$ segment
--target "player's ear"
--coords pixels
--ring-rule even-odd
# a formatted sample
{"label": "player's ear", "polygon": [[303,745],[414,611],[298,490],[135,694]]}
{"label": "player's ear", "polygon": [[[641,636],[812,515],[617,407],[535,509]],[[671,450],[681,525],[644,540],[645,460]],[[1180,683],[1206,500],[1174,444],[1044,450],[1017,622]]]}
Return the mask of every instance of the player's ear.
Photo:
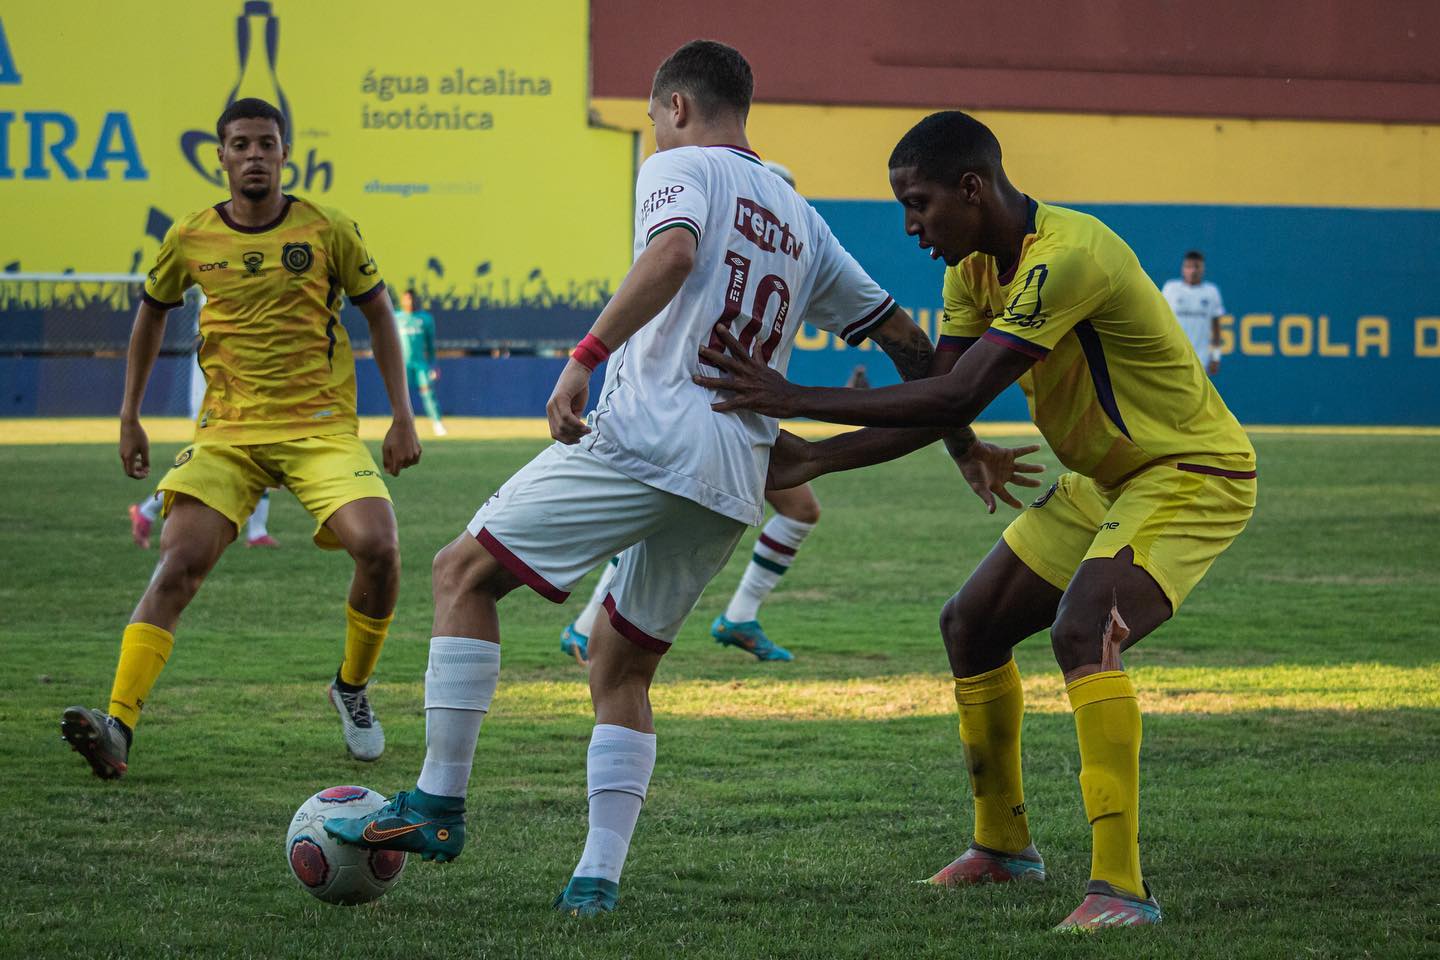
{"label": "player's ear", "polygon": [[984,182],[978,173],[970,170],[961,175],[958,187],[959,192],[966,203],[973,205],[979,205],[984,188]]}
{"label": "player's ear", "polygon": [[688,97],[681,92],[677,91],[671,93],[668,106],[672,113],[674,125],[677,129],[683,127],[692,116],[693,109]]}

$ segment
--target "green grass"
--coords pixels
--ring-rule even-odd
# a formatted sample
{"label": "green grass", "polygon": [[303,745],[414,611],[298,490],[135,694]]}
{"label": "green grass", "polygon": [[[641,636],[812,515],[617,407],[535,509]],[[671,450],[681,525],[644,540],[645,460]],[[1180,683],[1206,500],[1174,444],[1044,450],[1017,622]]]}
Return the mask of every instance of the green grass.
{"label": "green grass", "polygon": [[374,766],[349,761],[322,691],[338,660],[348,560],[309,546],[310,520],[287,493],[276,496],[272,524],[282,551],[230,550],[184,618],[173,658],[148,704],[127,780],[102,784],[57,740],[58,711],[72,702],[104,705],[119,635],[154,560],[129,544],[123,506],[149,488],[122,478],[109,446],[0,447],[4,576],[0,580],[0,797],[16,852],[0,904],[0,956],[527,957],[1410,957],[1440,952],[1440,472],[1440,445],[1432,438],[1262,437],[1260,507],[1250,527],[1171,622],[1128,657],[1146,711],[1141,855],[1168,917],[1165,926],[1075,942],[1046,932],[1077,903],[1088,873],[1088,831],[1079,794],[1073,724],[1043,635],[1018,650],[1030,704],[1024,734],[1030,820],[1053,877],[1041,887],[939,891],[912,885],[964,849],[972,817],[936,621],[939,608],[997,537],[1007,518],[986,516],[937,452],[818,483],[826,516],[763,615],[769,632],[798,654],[793,665],[761,665],[709,641],[707,630],[749,557],[744,546],[691,619],[656,683],[659,762],[626,870],[621,911],[595,922],[576,922],[547,911],[584,845],[584,757],[591,724],[582,675],[557,650],[557,634],[586,591],[563,611],[527,593],[503,602],[505,672],[477,754],[466,856],[445,868],[414,862],[391,894],[364,908],[330,908],[306,896],[290,877],[281,851],[288,814],[315,789],[355,781],[388,792],[412,784],[423,753],[422,679],[429,628],[429,558],[538,443],[432,443],[421,466],[394,482],[406,565],[402,599],[373,697],[386,725],[390,752]]}

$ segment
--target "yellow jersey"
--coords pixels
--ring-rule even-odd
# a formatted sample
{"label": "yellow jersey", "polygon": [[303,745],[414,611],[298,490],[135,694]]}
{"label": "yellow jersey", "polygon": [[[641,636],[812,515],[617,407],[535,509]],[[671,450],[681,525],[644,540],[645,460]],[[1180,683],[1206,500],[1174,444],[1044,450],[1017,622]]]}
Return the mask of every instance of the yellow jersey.
{"label": "yellow jersey", "polygon": [[163,310],[180,305],[185,289],[198,283],[207,299],[200,315],[198,359],[208,384],[196,430],[196,442],[259,444],[358,431],[354,360],[340,315],[342,292],[357,304],[381,294],[385,286],[354,221],[339,212],[287,194],[283,211],[273,223],[254,228],[235,224],[221,204],[194,213],[169,229],[145,285],[144,300]]}
{"label": "yellow jersey", "polygon": [[1035,424],[1066,468],[1105,485],[1116,485],[1151,465],[1170,463],[1183,470],[1232,476],[1254,476],[1255,454],[1247,435],[1214,388],[1169,307],[1126,243],[1095,216],[1030,200],[1030,225],[1017,262],[1007,275],[1000,275],[994,257],[976,252],[945,272],[940,349],[954,349],[981,337],[1028,355],[1037,361],[1020,379]]}

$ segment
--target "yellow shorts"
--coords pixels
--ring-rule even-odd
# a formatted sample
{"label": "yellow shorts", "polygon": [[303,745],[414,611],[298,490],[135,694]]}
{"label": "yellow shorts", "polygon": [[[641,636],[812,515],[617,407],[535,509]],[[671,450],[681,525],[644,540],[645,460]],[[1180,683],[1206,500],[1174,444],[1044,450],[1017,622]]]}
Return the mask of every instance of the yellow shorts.
{"label": "yellow shorts", "polygon": [[1079,474],[1067,473],[1007,527],[1003,535],[1005,542],[1031,570],[1061,590],[1067,588],[1081,561],[1097,558],[1112,558],[1127,546],[1133,548],[1134,562],[1148,572],[1166,594],[1174,613],[1211,565],[1245,527],[1255,507],[1257,483],[1254,476],[1235,475],[1253,471],[1192,472],[1213,469],[1167,464],[1152,466],[1119,486],[1106,488]]}
{"label": "yellow shorts", "polygon": [[390,499],[387,487],[368,448],[354,434],[339,434],[252,445],[196,443],[181,451],[157,488],[165,493],[163,511],[167,516],[176,494],[190,495],[230,519],[238,529],[246,521],[266,487],[286,486],[318,522],[313,541],[323,549],[341,549],[341,545],[324,523],[342,505],[364,498]]}

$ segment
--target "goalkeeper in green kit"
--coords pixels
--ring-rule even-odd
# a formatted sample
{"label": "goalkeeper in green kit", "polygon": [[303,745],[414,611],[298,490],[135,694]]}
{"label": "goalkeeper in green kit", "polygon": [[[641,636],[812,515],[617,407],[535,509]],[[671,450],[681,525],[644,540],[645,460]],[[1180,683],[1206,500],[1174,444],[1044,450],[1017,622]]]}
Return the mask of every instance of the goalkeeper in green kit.
{"label": "goalkeeper in green kit", "polygon": [[415,310],[416,298],[414,289],[406,289],[400,296],[400,310],[395,313],[408,380],[418,386],[423,409],[433,422],[435,436],[445,436],[447,432],[443,424],[433,386],[439,375],[436,366],[434,320],[428,312]]}

